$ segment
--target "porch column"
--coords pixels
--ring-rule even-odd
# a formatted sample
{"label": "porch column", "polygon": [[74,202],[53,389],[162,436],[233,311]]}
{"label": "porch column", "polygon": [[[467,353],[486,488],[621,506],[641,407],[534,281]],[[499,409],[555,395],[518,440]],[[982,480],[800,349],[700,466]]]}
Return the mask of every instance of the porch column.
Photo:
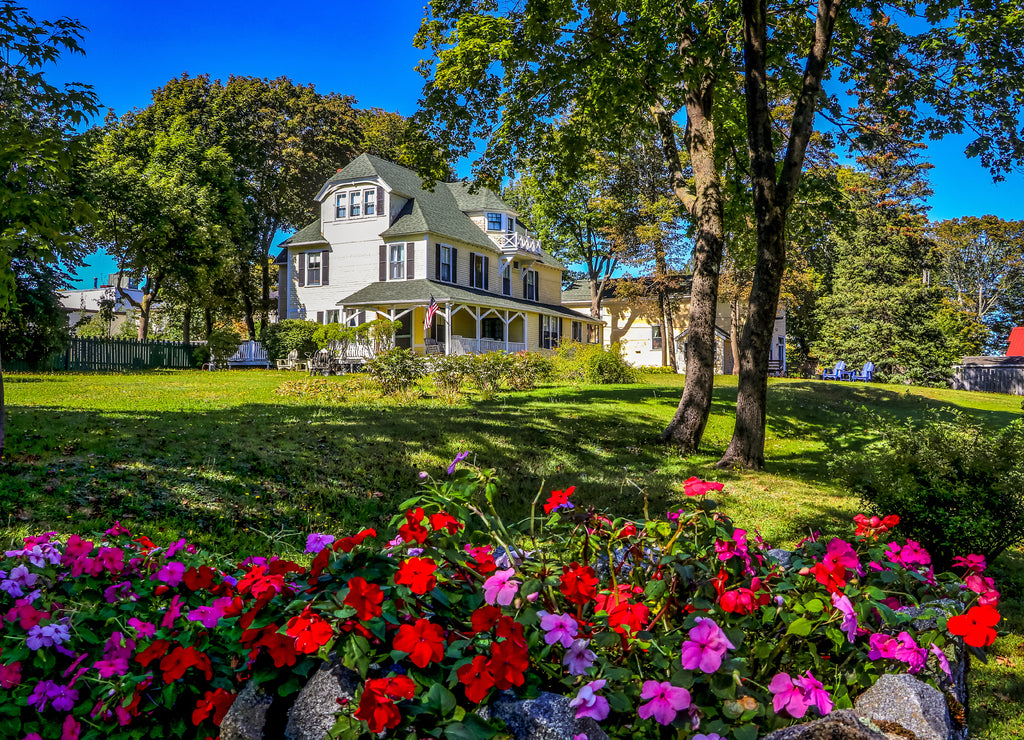
{"label": "porch column", "polygon": [[445,323],[445,354],[451,354],[453,350],[452,345],[452,334],[451,311],[451,304],[446,302],[444,311]]}
{"label": "porch column", "polygon": [[510,324],[509,313],[506,309],[504,312],[503,324],[504,322],[504,330],[505,352],[508,353],[509,351],[509,322]]}
{"label": "porch column", "polygon": [[475,340],[476,344],[476,352],[481,353],[481,320],[482,310],[475,310],[473,313],[476,323],[476,336]]}

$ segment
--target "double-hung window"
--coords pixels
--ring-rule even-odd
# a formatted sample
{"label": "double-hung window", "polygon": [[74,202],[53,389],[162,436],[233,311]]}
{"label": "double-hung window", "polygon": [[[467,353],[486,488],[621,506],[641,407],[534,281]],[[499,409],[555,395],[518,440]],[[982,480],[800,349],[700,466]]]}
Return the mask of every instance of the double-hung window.
{"label": "double-hung window", "polygon": [[524,298],[527,300],[538,301],[537,282],[537,272],[534,270],[527,270],[523,278],[524,286]]}
{"label": "double-hung window", "polygon": [[321,284],[321,252],[310,252],[306,254],[306,286],[316,286]]}
{"label": "double-hung window", "polygon": [[440,245],[440,279],[445,282],[454,282],[452,272],[452,247],[444,244]]}
{"label": "double-hung window", "polygon": [[374,189],[364,190],[363,196],[364,198],[364,215],[368,216],[375,215],[376,199],[376,193]]}
{"label": "double-hung window", "polygon": [[511,264],[506,264],[502,272],[502,295],[511,296]]}
{"label": "double-hung window", "polygon": [[336,218],[341,219],[346,218],[347,212],[348,192],[341,192],[336,195]]}
{"label": "double-hung window", "polygon": [[578,321],[573,321],[571,324],[572,340],[576,342],[583,342],[583,323]]}
{"label": "double-hung window", "polygon": [[389,274],[391,280],[401,279],[405,279],[405,245],[401,243],[390,245],[390,269]]}
{"label": "double-hung window", "polygon": [[542,315],[540,344],[542,349],[555,349],[559,346],[560,338],[560,318],[544,315]]}
{"label": "double-hung window", "polygon": [[652,340],[651,349],[662,349],[663,345],[662,333],[662,329],[660,325],[655,325],[651,327],[652,333]]}
{"label": "double-hung window", "polygon": [[361,207],[361,191],[352,191],[350,197],[350,217],[356,217],[360,215]]}
{"label": "double-hung window", "polygon": [[487,226],[487,231],[500,231],[502,228],[502,213],[489,213],[486,214]]}
{"label": "double-hung window", "polygon": [[515,232],[515,222],[516,222],[514,217],[508,216],[506,219],[506,229],[507,233],[512,234]]}
{"label": "double-hung window", "polygon": [[470,286],[476,288],[486,290],[488,289],[488,260],[486,256],[475,253],[471,255],[470,271],[471,269],[470,280]]}

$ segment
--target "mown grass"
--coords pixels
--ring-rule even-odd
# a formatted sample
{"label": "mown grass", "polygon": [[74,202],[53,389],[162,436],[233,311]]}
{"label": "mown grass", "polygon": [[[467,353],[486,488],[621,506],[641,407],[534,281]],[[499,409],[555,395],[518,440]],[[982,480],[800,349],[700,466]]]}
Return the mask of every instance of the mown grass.
{"label": "mown grass", "polygon": [[[385,526],[400,501],[416,490],[421,469],[440,476],[457,451],[471,449],[477,464],[497,469],[503,482],[502,506],[510,516],[523,515],[538,490],[577,485],[575,501],[622,515],[640,515],[646,494],[652,514],[679,504],[683,480],[693,474],[727,483],[719,502],[726,512],[773,543],[789,546],[811,531],[849,535],[849,518],[861,508],[858,500],[837,483],[830,464],[838,452],[858,449],[878,437],[877,414],[888,419],[917,418],[928,408],[958,407],[997,427],[1021,415],[1021,398],[945,390],[793,380],[771,381],[765,471],[717,471],[713,466],[729,442],[736,391],[734,377],[719,378],[702,454],[686,458],[655,441],[677,404],[683,379],[659,374],[632,386],[555,386],[447,405],[431,397],[382,399],[357,377],[329,379],[316,395],[284,396],[275,393],[283,384],[306,383],[301,375],[258,371],[215,373],[172,371],[116,375],[7,375],[8,429],[6,464],[0,482],[0,540],[40,531],[91,532],[118,518],[139,532],[165,542],[180,535],[214,550],[233,553],[296,552],[310,530],[340,533],[362,526]],[[1024,557],[1015,551],[994,565],[1004,597],[1003,610],[1012,633],[996,642],[991,664],[974,672],[972,731],[976,737],[1016,738],[1024,725],[1024,618]]]}

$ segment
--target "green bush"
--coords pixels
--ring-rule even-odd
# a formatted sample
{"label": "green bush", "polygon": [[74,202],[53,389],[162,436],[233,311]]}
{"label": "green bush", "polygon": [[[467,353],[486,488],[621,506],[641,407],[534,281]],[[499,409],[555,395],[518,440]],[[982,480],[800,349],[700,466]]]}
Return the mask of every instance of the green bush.
{"label": "green bush", "polygon": [[365,369],[380,385],[384,393],[391,394],[403,391],[411,387],[417,379],[424,375],[426,371],[424,358],[416,355],[410,349],[398,348],[392,348],[377,355],[365,364]]}
{"label": "green bush", "polygon": [[622,355],[621,346],[616,342],[607,348],[597,344],[586,344],[575,342],[563,342],[556,352],[554,361],[557,375],[568,382],[595,384],[634,383],[639,382],[639,372],[625,361]]}
{"label": "green bush", "polygon": [[268,357],[273,360],[286,358],[292,350],[297,350],[299,360],[316,351],[318,347],[314,336],[322,326],[316,322],[293,319],[287,319],[274,324],[270,324],[265,327],[261,340],[268,353]]}
{"label": "green bush", "polygon": [[877,427],[885,430],[883,441],[864,452],[839,457],[835,469],[878,515],[895,514],[901,517],[900,530],[923,544],[932,554],[939,566],[948,567],[955,555],[978,553],[990,559],[1024,539],[1024,423],[1020,419],[998,430],[989,430],[963,412],[930,412],[924,423],[894,423],[876,417]]}
{"label": "green bush", "polygon": [[350,344],[355,341],[358,335],[358,330],[353,327],[344,326],[338,323],[331,323],[320,326],[314,333],[313,339],[319,349],[330,349],[342,355],[346,353]]}
{"label": "green bush", "polygon": [[242,336],[236,332],[230,329],[216,329],[210,335],[207,341],[206,347],[210,357],[217,365],[222,365],[236,353],[243,340]]}
{"label": "green bush", "polygon": [[504,381],[510,390],[524,391],[532,389],[539,383],[549,379],[553,373],[552,361],[547,357],[538,353],[522,351],[510,356]]}
{"label": "green bush", "polygon": [[487,399],[492,398],[501,390],[503,380],[506,376],[512,364],[511,356],[503,352],[489,352],[471,356],[472,360],[469,366],[470,377],[483,398]]}
{"label": "green bush", "polygon": [[457,400],[471,375],[473,358],[468,355],[437,355],[430,359],[430,370],[436,390],[439,396],[450,403]]}

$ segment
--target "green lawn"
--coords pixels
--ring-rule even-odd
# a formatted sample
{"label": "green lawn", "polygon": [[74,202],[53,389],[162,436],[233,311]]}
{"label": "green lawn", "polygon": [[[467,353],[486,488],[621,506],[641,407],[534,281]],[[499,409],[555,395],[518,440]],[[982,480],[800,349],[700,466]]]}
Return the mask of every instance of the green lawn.
{"label": "green lawn", "polygon": [[[1022,415],[1020,397],[893,386],[771,380],[766,470],[721,472],[712,467],[730,440],[736,379],[719,377],[703,455],[684,457],[654,441],[678,403],[682,378],[654,374],[642,385],[555,387],[448,406],[429,397],[401,402],[379,398],[365,387],[365,378],[339,378],[321,382],[347,384],[335,394],[348,400],[337,404],[276,394],[279,385],[305,382],[302,375],[260,371],[219,372],[169,371],[118,375],[7,375],[8,428],[6,470],[0,479],[2,541],[45,530],[89,532],[120,519],[136,531],[164,541],[183,535],[211,549],[234,553],[295,552],[310,530],[338,533],[386,523],[400,501],[416,490],[420,469],[439,475],[458,451],[468,448],[480,465],[496,468],[504,482],[504,507],[514,517],[539,490],[577,485],[576,502],[627,515],[640,515],[645,491],[652,515],[679,503],[683,480],[693,474],[727,483],[719,502],[742,526],[757,530],[773,544],[791,545],[812,530],[849,536],[849,520],[860,508],[858,500],[837,484],[828,464],[837,452],[858,448],[879,435],[864,410],[895,418],[919,417],[928,407],[955,406],[998,426]],[[1015,738],[1024,724],[1024,626],[1020,607],[1024,585],[1024,557],[1015,551],[995,563],[995,575],[1004,594],[1003,611],[1014,633],[995,643],[996,660],[975,673],[972,731],[976,737]]]}

